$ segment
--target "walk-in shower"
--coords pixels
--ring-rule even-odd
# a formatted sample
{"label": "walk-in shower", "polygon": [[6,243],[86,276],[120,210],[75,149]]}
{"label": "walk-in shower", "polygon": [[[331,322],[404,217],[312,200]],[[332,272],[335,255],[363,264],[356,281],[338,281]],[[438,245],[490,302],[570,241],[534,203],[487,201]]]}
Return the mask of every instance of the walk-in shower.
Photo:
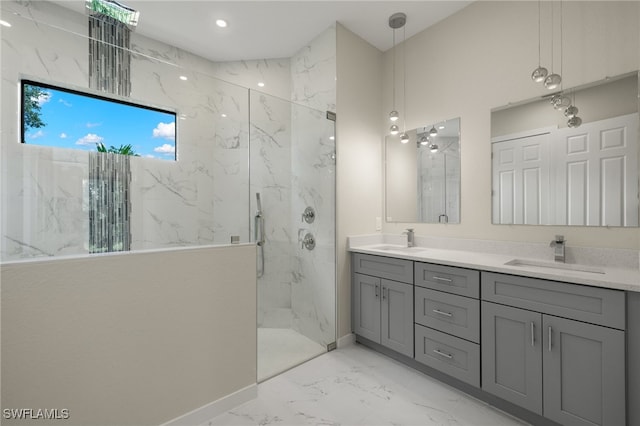
{"label": "walk-in shower", "polygon": [[258,381],[263,380],[324,352],[335,342],[335,152],[334,123],[325,112],[299,105],[258,92],[250,92],[249,170],[250,192],[256,194],[252,234],[257,245],[258,343]]}
{"label": "walk-in shower", "polygon": [[[213,62],[135,33],[131,35],[135,53],[124,45],[110,50],[97,38],[89,45],[86,14],[75,14],[50,2],[2,2],[0,10],[14,20],[12,30],[2,32],[3,43],[13,47],[2,50],[3,104],[9,112],[17,105],[21,80],[25,78],[93,96],[104,94],[87,80],[92,51],[111,57],[124,51],[129,55],[126,91],[110,95],[114,100],[172,112],[172,118],[144,127],[144,141],[154,144],[151,154],[126,157],[126,165],[108,174],[89,159],[104,157],[92,141],[117,146],[130,141],[108,134],[106,129],[115,127],[126,133],[127,125],[112,114],[102,115],[116,124],[109,127],[100,120],[59,130],[60,119],[43,120],[49,125],[27,135],[34,139],[46,133],[52,137],[76,141],[73,149],[16,142],[20,126],[15,113],[3,114],[0,150],[2,162],[2,211],[0,260],[7,261],[38,257],[89,255],[96,251],[114,251],[116,246],[125,251],[173,249],[179,247],[255,243],[257,252],[256,275],[258,346],[258,380],[262,380],[327,350],[335,341],[336,292],[335,207],[335,123],[325,111],[335,105],[335,27],[318,37],[324,48],[304,48],[292,58],[228,63]],[[113,237],[114,220],[105,213],[105,203],[126,213],[125,243],[104,245],[95,230],[104,228],[107,237]],[[241,75],[240,82],[262,80],[267,69],[277,97],[219,79]],[[128,183],[112,194],[118,201],[93,202],[100,193],[95,190],[96,182],[116,179]],[[54,15],[74,23],[71,31],[46,22]],[[51,92],[52,104],[63,106],[68,100],[55,98]],[[143,143],[139,136],[131,142],[135,150]],[[309,74],[309,63],[317,64]],[[44,60],[40,52],[50,52]]]}

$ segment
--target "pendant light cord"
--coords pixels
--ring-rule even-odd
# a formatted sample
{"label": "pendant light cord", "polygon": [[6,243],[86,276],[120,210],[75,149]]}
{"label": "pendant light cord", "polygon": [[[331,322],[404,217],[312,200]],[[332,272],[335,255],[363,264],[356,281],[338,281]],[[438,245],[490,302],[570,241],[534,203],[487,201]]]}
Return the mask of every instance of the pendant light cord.
{"label": "pendant light cord", "polygon": [[541,0],[538,0],[538,52],[539,56],[538,67],[542,66],[541,65]]}
{"label": "pendant light cord", "polygon": [[553,73],[555,72],[554,67],[554,35],[555,31],[554,18],[554,6],[552,1],[551,6],[551,24],[552,28],[551,35],[551,72]]}
{"label": "pendant light cord", "polygon": [[403,84],[403,133],[407,134],[406,133],[406,75],[406,26],[403,26]]}
{"label": "pendant light cord", "polygon": [[[563,23],[563,4],[562,0],[560,0],[560,75],[563,76]],[[560,86],[561,91],[562,89],[563,81],[561,79]]]}
{"label": "pendant light cord", "polygon": [[393,97],[392,101],[393,105],[391,109],[396,110],[396,87],[395,89],[396,83],[396,53],[395,32],[395,27],[393,30],[393,52],[392,79],[392,85]]}

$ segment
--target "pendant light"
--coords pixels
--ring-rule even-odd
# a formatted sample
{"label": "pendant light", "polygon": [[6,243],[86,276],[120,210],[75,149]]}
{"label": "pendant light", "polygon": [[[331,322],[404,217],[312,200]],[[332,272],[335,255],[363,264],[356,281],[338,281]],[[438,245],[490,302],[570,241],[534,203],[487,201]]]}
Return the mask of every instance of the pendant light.
{"label": "pendant light", "polygon": [[582,119],[577,115],[579,111],[575,104],[575,91],[573,91],[572,98],[573,96],[573,101],[571,105],[566,109],[564,113],[568,120],[567,125],[571,128],[575,128],[579,127],[582,123]]}
{"label": "pendant light", "polygon": [[438,134],[438,132],[434,125],[432,127],[429,132],[429,136],[432,137],[436,137]]}
{"label": "pendant light", "polygon": [[531,77],[534,82],[538,83],[542,83],[548,75],[548,70],[541,66],[541,0],[538,0],[538,67],[532,72]]}
{"label": "pendant light", "polygon": [[[551,48],[552,58],[552,73],[546,77],[544,81],[544,85],[547,89],[552,90],[556,89],[560,86],[562,82],[562,78],[560,74],[553,72],[554,66],[553,41],[554,37],[553,38],[555,27],[554,29],[553,8],[553,2],[552,5],[552,17],[551,21],[552,25],[552,44]],[[562,0],[560,2],[560,53],[561,63],[560,68],[562,73],[562,20],[563,22],[562,13]]]}
{"label": "pendant light", "polygon": [[390,128],[390,133],[394,135],[398,134],[399,130],[398,126],[394,123],[399,119],[399,114],[396,108],[396,90],[395,86],[396,80],[396,53],[395,30],[404,27],[406,20],[406,14],[398,12],[390,16],[388,22],[389,26],[393,31],[393,52],[392,75],[393,106],[392,110],[389,114],[389,120],[393,123]]}

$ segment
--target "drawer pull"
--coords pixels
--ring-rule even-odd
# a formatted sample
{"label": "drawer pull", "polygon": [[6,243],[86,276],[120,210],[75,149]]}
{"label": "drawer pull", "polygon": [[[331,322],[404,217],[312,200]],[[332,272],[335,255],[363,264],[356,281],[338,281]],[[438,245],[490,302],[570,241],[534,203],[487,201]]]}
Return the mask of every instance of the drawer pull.
{"label": "drawer pull", "polygon": [[548,351],[551,352],[552,350],[552,328],[550,325],[548,328]]}
{"label": "drawer pull", "polygon": [[448,359],[453,359],[453,356],[450,354],[443,352],[438,349],[434,349],[433,352],[440,356],[441,356]]}
{"label": "drawer pull", "polygon": [[379,296],[379,286],[377,283],[375,286],[375,297],[378,298]]}
{"label": "drawer pull", "polygon": [[448,317],[452,317],[454,315],[451,313],[442,311],[437,309],[433,309],[432,311],[437,314]]}
{"label": "drawer pull", "polygon": [[435,276],[433,276],[432,279],[434,279],[434,280],[448,283],[452,283],[454,281],[451,279]]}

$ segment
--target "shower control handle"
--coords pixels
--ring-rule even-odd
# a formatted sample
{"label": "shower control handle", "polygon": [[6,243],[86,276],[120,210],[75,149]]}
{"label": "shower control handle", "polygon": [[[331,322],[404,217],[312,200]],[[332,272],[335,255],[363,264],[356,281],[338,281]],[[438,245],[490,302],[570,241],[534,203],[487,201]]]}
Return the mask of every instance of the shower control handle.
{"label": "shower control handle", "polygon": [[312,250],[314,249],[316,244],[314,236],[310,233],[307,233],[304,237],[302,241],[302,248],[306,248],[308,250]]}
{"label": "shower control handle", "polygon": [[314,208],[308,205],[302,214],[302,220],[309,224],[314,222],[316,215]]}

